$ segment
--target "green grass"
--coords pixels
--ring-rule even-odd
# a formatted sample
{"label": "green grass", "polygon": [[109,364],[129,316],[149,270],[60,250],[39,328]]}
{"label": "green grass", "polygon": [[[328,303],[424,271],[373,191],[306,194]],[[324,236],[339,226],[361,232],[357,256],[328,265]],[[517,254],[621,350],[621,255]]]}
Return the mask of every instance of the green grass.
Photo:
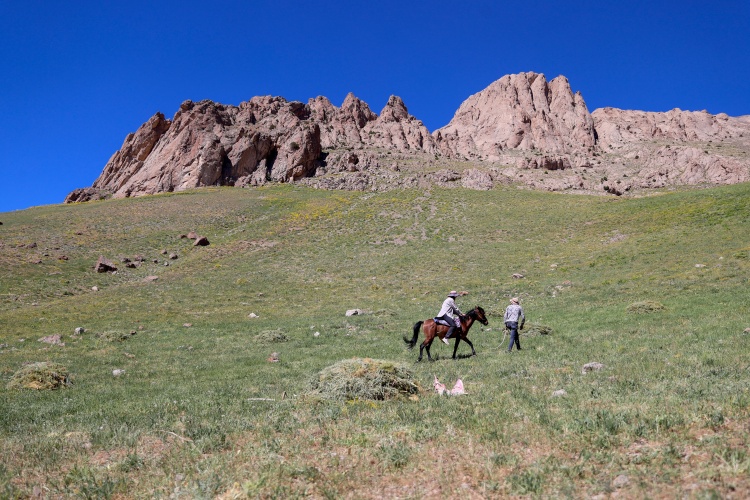
{"label": "green grass", "polygon": [[[175,493],[190,497],[466,497],[469,491],[484,497],[517,495],[579,497],[613,492],[618,474],[630,478],[619,491],[629,497],[745,496],[750,492],[747,424],[750,393],[748,350],[750,319],[750,184],[631,199],[577,196],[504,188],[481,192],[458,189],[377,193],[330,192],[287,186],[253,189],[214,188],[176,194],[32,209],[2,214],[0,253],[0,497],[26,497],[38,490],[49,496],[118,497],[165,497]],[[326,401],[309,395],[309,379],[328,367],[351,358],[374,358],[407,364],[422,387],[431,388],[434,375],[447,384],[463,379],[468,395],[442,398],[428,391],[413,399]],[[470,334],[479,356],[451,361],[452,348],[433,343],[434,363],[415,363],[418,352],[406,350],[402,340],[415,322],[435,315],[447,290],[469,290],[457,303],[465,311],[478,304],[487,310],[490,326],[475,325]],[[9,390],[6,385],[25,363],[47,361],[67,367],[73,385],[56,391]],[[504,355],[502,314],[511,296],[520,296],[530,325],[545,325],[552,334],[521,336],[523,351]],[[98,275],[92,268],[100,254],[116,262],[140,254],[147,258],[142,267]],[[212,245],[198,248],[178,236],[193,230],[208,237]],[[39,343],[36,339],[61,333],[65,347]],[[582,365],[593,360],[605,364],[602,371],[581,374]],[[180,255],[165,267],[162,249]],[[262,340],[269,332],[287,338],[284,342]],[[369,314],[344,317],[354,307]],[[278,352],[278,363],[266,361],[271,352]]]}

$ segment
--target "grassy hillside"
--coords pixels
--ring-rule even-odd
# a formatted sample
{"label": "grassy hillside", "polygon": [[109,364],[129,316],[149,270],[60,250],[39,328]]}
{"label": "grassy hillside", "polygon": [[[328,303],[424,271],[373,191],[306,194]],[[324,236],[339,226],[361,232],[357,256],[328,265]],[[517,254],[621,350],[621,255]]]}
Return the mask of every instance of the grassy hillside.
{"label": "grassy hillside", "polygon": [[[225,188],[76,205],[41,207],[0,216],[0,496],[168,497],[380,497],[423,498],[524,495],[583,497],[617,491],[627,497],[717,496],[744,497],[750,494],[748,440],[750,309],[750,184],[631,199],[576,196],[504,188],[483,192],[456,189],[378,193],[331,192],[288,186],[254,189]],[[308,396],[309,380],[331,364],[358,356],[405,363],[425,390],[418,398],[390,401],[325,402]],[[470,291],[457,302],[464,311],[480,304],[488,313],[490,326],[475,325],[470,334],[479,356],[450,360],[451,348],[433,343],[434,362],[415,363],[418,353],[406,350],[402,339],[417,321],[433,316],[450,289]],[[25,362],[57,362],[70,370],[72,386],[50,392],[5,387]],[[551,335],[521,335],[522,351],[504,354],[502,314],[510,296],[520,296],[530,325],[550,326]],[[468,395],[442,398],[430,391],[434,375],[449,386],[461,377]],[[101,254],[117,263],[117,274],[97,274],[92,267]],[[194,247],[179,235],[193,230],[209,238],[210,247]],[[650,301],[663,305],[661,311],[629,312],[629,305]],[[273,331],[287,336],[287,342],[261,343],[255,336]],[[120,258],[146,257],[142,267],[126,269]],[[582,375],[582,365],[596,360],[603,370]],[[64,346],[37,341],[58,333]],[[368,314],[346,317],[345,312],[356,307]],[[279,363],[266,361],[276,351]],[[162,250],[179,255],[170,261]],[[458,354],[471,353],[464,343]]]}

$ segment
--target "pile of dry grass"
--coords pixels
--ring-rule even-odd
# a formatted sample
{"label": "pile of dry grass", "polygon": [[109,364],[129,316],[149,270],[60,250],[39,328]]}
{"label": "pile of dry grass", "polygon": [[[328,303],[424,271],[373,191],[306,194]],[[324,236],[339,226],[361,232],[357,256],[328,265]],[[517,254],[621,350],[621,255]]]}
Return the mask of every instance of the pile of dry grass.
{"label": "pile of dry grass", "polygon": [[50,362],[37,362],[25,365],[13,375],[10,381],[6,386],[10,389],[20,389],[51,390],[61,388],[70,385],[70,377],[67,368],[59,364]]}
{"label": "pile of dry grass", "polygon": [[310,395],[324,399],[335,400],[385,400],[419,393],[421,388],[415,379],[412,371],[404,365],[389,361],[381,360],[356,358],[344,360],[324,369],[310,381]]}
{"label": "pile of dry grass", "polygon": [[524,336],[530,336],[547,335],[552,334],[553,330],[551,327],[544,325],[531,323],[533,324],[526,325],[523,332]]}
{"label": "pile of dry grass", "polygon": [[654,301],[643,301],[630,304],[627,308],[627,312],[632,313],[648,313],[661,311],[667,308],[664,305],[658,302]]}
{"label": "pile of dry grass", "polygon": [[254,337],[254,340],[259,343],[274,343],[287,342],[290,338],[280,330],[267,330],[261,332]]}

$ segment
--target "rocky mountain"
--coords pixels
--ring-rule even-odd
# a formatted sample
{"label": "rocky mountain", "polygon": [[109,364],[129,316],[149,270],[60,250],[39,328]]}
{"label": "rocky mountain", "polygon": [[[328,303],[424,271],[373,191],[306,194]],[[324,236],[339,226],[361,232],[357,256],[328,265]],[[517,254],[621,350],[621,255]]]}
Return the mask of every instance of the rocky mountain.
{"label": "rocky mountain", "polygon": [[431,134],[420,120],[409,114],[402,99],[393,95],[378,115],[365,103],[350,93],[339,108],[322,96],[306,102],[290,102],[281,97],[261,96],[234,106],[207,101],[185,101],[171,120],[159,112],[126,138],[121,149],[113,155],[92,187],[72,191],[65,202],[84,201],[108,196],[127,197],[215,185],[253,186],[271,182],[298,182],[322,188],[341,189],[389,189],[402,186],[457,185],[477,189],[490,189],[497,183],[515,183],[539,189],[619,194],[675,185],[718,184],[750,181],[750,116],[735,118],[720,114],[674,110],[664,113],[602,108],[590,113],[580,92],[573,92],[567,79],[561,75],[548,82],[543,74],[522,73],[503,77],[462,103],[450,123]]}

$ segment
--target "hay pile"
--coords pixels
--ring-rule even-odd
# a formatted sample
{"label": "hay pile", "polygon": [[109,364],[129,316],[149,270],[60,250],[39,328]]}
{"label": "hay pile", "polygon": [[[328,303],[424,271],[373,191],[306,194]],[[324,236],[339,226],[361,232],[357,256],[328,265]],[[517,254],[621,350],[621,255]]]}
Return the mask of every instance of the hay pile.
{"label": "hay pile", "polygon": [[532,336],[545,335],[550,335],[554,330],[550,327],[545,325],[537,324],[532,323],[524,327],[523,335],[528,337]]}
{"label": "hay pile", "polygon": [[268,330],[261,332],[254,337],[254,340],[259,343],[265,343],[263,344],[274,343],[287,342],[290,338],[280,330]]}
{"label": "hay pile", "polygon": [[658,302],[654,301],[643,301],[630,304],[627,308],[627,312],[632,313],[648,313],[661,311],[667,308],[664,305]]}
{"label": "hay pile", "polygon": [[412,371],[404,365],[389,361],[381,360],[355,358],[344,360],[324,369],[310,381],[310,388],[309,395],[330,400],[385,400],[419,393],[421,388],[415,379]]}
{"label": "hay pile", "polygon": [[18,389],[53,390],[70,385],[70,377],[66,368],[60,364],[49,362],[36,362],[24,366],[12,376],[11,381],[6,385],[10,389]]}

